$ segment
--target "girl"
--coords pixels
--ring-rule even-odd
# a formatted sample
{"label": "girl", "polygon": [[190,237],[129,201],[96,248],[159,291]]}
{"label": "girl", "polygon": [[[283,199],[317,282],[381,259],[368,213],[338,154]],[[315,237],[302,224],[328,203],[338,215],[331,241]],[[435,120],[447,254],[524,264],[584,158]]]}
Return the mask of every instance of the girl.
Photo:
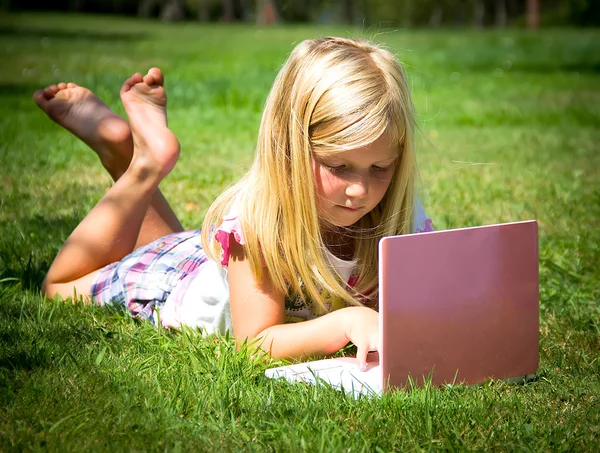
{"label": "girl", "polygon": [[200,231],[184,231],[157,185],[173,169],[179,154],[179,142],[167,126],[166,99],[161,70],[152,67],[146,75],[135,74],[123,84],[120,95],[130,122],[121,119],[87,89],[70,83],[50,86],[33,94],[36,102],[52,119],[69,130],[95,150],[116,183],[74,230],[54,260],[41,288],[48,296],[81,296],[101,304],[124,304],[132,314],[166,326],[186,325],[203,328],[208,333],[232,330],[238,345],[247,341],[277,357],[301,359],[308,356],[332,354],[351,341],[356,347],[360,366],[364,369],[368,350],[378,350],[378,318],[375,310],[378,293],[377,245],[381,237],[430,230],[431,224],[416,202],[415,191],[417,169],[413,140],[415,121],[406,75],[393,54],[369,42],[342,38],[326,38],[301,42],[294,50],[274,82],[263,113],[254,163],[246,175],[211,205]]}

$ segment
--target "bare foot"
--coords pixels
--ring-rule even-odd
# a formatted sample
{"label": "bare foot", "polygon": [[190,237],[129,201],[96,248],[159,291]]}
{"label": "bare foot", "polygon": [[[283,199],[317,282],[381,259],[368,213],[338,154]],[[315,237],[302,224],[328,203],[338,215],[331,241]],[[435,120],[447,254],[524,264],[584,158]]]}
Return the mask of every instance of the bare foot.
{"label": "bare foot", "polygon": [[71,132],[94,150],[98,155],[103,165],[116,180],[127,168],[131,160],[133,152],[133,146],[131,130],[127,122],[115,113],[88,89],[72,83],[60,83],[36,91],[33,96],[34,101],[52,120]]}
{"label": "bare foot", "polygon": [[128,115],[133,136],[134,148],[134,153],[131,164],[147,170],[157,170],[161,179],[172,170],[179,156],[180,147],[177,138],[167,127],[166,106],[166,94],[163,86],[164,80],[162,72],[157,68],[151,68],[145,76],[137,73],[123,83],[120,94],[123,104]]}

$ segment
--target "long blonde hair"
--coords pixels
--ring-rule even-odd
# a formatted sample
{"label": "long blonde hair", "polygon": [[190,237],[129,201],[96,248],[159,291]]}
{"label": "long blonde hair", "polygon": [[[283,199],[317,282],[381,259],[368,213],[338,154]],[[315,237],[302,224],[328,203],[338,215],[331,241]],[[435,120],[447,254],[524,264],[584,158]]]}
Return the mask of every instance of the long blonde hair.
{"label": "long blonde hair", "polygon": [[[399,61],[387,50],[364,40],[328,37],[300,42],[295,48],[276,78],[267,100],[260,127],[255,158],[252,166],[240,181],[217,198],[207,213],[202,230],[203,242],[208,256],[218,261],[222,249],[211,233],[212,228],[220,224],[235,200],[245,239],[245,252],[255,278],[259,280],[268,275],[276,289],[284,293],[291,290],[302,298],[306,295],[321,308],[326,309],[320,295],[324,289],[351,304],[358,304],[357,299],[375,301],[378,293],[378,242],[383,236],[412,233],[415,198],[416,162],[414,147],[414,111],[406,75]],[[357,259],[358,277],[356,286],[349,288],[334,271],[324,254],[325,246],[320,228],[321,222],[316,205],[312,160],[314,156],[367,146],[383,135],[387,134],[400,152],[392,182],[380,204],[350,229],[355,237],[355,255]]]}

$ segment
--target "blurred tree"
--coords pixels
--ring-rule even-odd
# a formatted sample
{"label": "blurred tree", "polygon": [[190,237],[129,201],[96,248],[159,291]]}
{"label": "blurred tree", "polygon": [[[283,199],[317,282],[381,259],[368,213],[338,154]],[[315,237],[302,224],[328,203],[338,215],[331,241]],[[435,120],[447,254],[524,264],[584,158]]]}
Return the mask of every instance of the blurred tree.
{"label": "blurred tree", "polygon": [[234,20],[235,16],[235,8],[233,0],[222,0],[222,4],[223,10],[222,20],[225,22],[231,22]]}
{"label": "blurred tree", "polygon": [[143,17],[151,17],[155,8],[161,4],[161,0],[140,0],[138,7],[138,16]]}
{"label": "blurred tree", "polygon": [[428,26],[436,28],[445,25],[450,25],[462,27],[465,25],[466,17],[468,16],[469,2],[458,0],[426,0],[418,3],[420,11],[414,11],[415,24],[420,24],[427,20]]}
{"label": "blurred tree", "polygon": [[257,24],[264,25],[271,25],[279,21],[279,16],[275,4],[273,0],[258,0],[256,3],[256,18]]}
{"label": "blurred tree", "polygon": [[349,24],[354,24],[355,22],[355,11],[356,5],[354,0],[344,0],[343,7],[343,14],[344,22],[348,23]]}
{"label": "blurred tree", "polygon": [[210,8],[209,10],[210,5],[209,4],[210,0],[196,0],[196,16],[200,22],[208,22],[210,19]]}
{"label": "blurred tree", "polygon": [[600,0],[543,0],[543,12],[541,0],[49,0],[0,0],[0,11],[76,11],[90,13],[137,15],[143,17],[160,17],[166,20],[177,20],[188,16],[203,21],[232,21],[243,20],[264,23],[280,20],[286,22],[346,23],[382,29],[386,28],[427,26],[432,27],[450,26],[463,27],[468,24],[482,28],[488,26],[504,27],[509,25],[536,28],[542,26],[600,26]]}
{"label": "blurred tree", "polygon": [[438,1],[439,2],[434,2],[432,10],[429,21],[429,25],[436,28],[441,26],[444,14],[444,6],[442,2]]}
{"label": "blurred tree", "polygon": [[413,0],[402,0],[400,9],[401,13],[401,19],[400,23],[404,28],[408,28],[412,27],[413,23],[413,15],[415,7]]}
{"label": "blurred tree", "polygon": [[568,23],[572,23],[585,26],[600,26],[600,0],[568,0],[569,12],[567,19]]}
{"label": "blurred tree", "polygon": [[81,11],[85,8],[84,7],[85,0],[69,0],[69,9],[72,10],[77,11]]}
{"label": "blurred tree", "polygon": [[475,28],[484,28],[485,10],[485,5],[483,0],[474,0],[474,12],[473,19]]}
{"label": "blurred tree", "polygon": [[507,21],[507,13],[506,0],[495,0],[495,23],[496,27],[502,28],[506,27]]}
{"label": "blurred tree", "polygon": [[527,25],[529,29],[535,29],[539,28],[540,14],[540,7],[539,0],[527,0]]}
{"label": "blurred tree", "polygon": [[[282,21],[287,22],[308,22],[314,20],[317,16],[322,2],[313,0],[273,0],[273,3],[277,10]],[[339,0],[337,0],[337,1],[339,5]]]}
{"label": "blurred tree", "polygon": [[222,8],[222,13],[221,20],[228,23],[239,20],[244,19],[244,11],[241,0],[221,0]]}
{"label": "blurred tree", "polygon": [[202,22],[208,22],[210,18],[208,0],[197,0],[196,7],[197,5],[197,13],[196,15],[198,20]]}
{"label": "blurred tree", "polygon": [[184,0],[167,0],[160,12],[160,16],[161,20],[168,21],[177,21],[185,19],[185,7]]}

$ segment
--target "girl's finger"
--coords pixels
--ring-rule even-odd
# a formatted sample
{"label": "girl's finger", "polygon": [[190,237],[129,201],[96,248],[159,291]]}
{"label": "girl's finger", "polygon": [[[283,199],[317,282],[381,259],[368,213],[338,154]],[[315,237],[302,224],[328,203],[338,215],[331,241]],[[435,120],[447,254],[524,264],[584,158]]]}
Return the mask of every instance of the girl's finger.
{"label": "girl's finger", "polygon": [[366,369],[366,364],[367,356],[369,349],[368,347],[362,346],[357,346],[357,355],[359,370],[361,371],[365,371]]}

